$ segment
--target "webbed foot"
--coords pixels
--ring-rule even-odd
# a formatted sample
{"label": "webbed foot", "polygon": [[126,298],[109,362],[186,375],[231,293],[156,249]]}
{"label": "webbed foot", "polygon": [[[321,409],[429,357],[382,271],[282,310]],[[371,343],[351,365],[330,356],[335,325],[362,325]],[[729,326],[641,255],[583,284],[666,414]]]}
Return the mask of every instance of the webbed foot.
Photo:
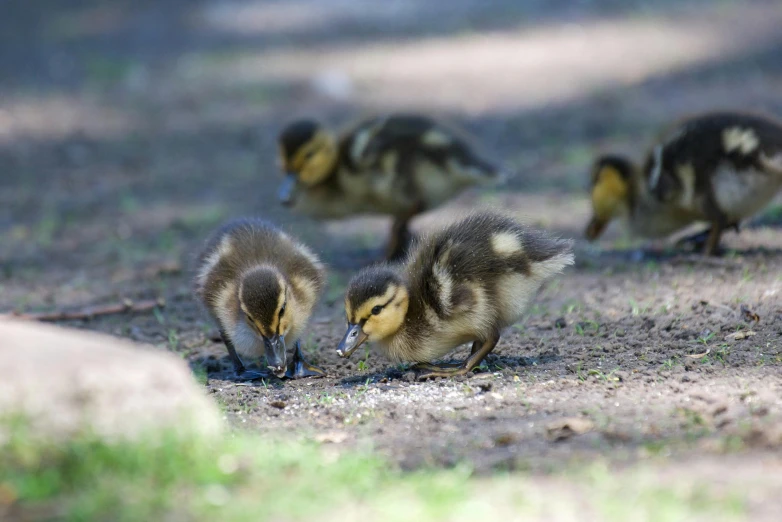
{"label": "webbed foot", "polygon": [[430,365],[430,368],[424,369],[416,372],[416,379],[419,381],[424,381],[429,379],[441,377],[445,378],[465,375],[473,371],[463,366],[451,367],[441,367]]}
{"label": "webbed foot", "polygon": [[296,341],[293,359],[289,364],[286,371],[285,376],[290,379],[296,379],[310,377],[322,377],[326,376],[326,372],[319,367],[309,364],[303,357],[299,341]]}
{"label": "webbed foot", "polygon": [[271,374],[265,372],[261,372],[253,370],[248,370],[243,368],[243,369],[235,371],[235,379],[239,381],[246,381],[262,379],[266,379],[270,378]]}

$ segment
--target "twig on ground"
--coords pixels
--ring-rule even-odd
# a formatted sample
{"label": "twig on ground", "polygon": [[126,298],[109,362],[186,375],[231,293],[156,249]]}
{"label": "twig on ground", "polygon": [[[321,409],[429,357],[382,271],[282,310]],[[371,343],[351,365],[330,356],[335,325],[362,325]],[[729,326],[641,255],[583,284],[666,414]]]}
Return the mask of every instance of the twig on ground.
{"label": "twig on ground", "polygon": [[156,299],[144,300],[135,302],[129,299],[124,300],[122,303],[92,307],[80,310],[72,311],[59,311],[36,313],[21,313],[13,312],[9,314],[0,315],[0,317],[8,317],[17,319],[50,322],[73,320],[88,320],[100,316],[128,313],[137,313],[149,311],[155,308],[165,306],[165,300],[161,298]]}

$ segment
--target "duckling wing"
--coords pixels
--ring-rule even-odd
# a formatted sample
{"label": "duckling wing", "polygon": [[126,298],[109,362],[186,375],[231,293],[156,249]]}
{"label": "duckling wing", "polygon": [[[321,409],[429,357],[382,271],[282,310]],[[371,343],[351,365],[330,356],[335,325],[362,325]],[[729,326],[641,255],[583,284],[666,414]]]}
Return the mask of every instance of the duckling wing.
{"label": "duckling wing", "polygon": [[644,169],[650,192],[658,201],[676,204],[683,208],[704,210],[714,199],[721,210],[742,206],[747,201],[751,207],[757,206],[752,200],[762,199],[782,181],[774,179],[782,176],[782,126],[770,119],[750,115],[731,113],[713,113],[689,120],[669,130],[649,154]]}
{"label": "duckling wing", "polygon": [[351,134],[349,146],[349,159],[355,167],[380,171],[386,173],[412,175],[417,163],[423,160],[437,166],[441,171],[464,177],[475,178],[498,179],[502,174],[497,167],[477,154],[466,138],[458,136],[456,132],[427,117],[415,115],[392,115],[385,117],[372,119],[359,126]]}
{"label": "duckling wing", "polygon": [[410,265],[411,283],[419,288],[425,305],[429,307],[442,319],[454,319],[465,314],[484,322],[496,322],[507,315],[517,317],[543,282],[574,262],[571,242],[553,238],[541,232],[527,229],[508,217],[491,213],[480,213],[454,224],[428,240],[413,256]]}

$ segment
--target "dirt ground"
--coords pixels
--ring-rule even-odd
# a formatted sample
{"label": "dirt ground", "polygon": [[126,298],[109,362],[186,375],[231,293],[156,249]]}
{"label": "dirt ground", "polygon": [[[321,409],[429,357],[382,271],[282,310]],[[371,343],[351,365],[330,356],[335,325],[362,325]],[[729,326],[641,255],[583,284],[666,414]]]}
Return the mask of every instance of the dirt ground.
{"label": "dirt ground", "polygon": [[[207,382],[231,423],[239,428],[314,439],[345,449],[370,445],[404,468],[470,463],[478,472],[520,469],[542,474],[578,463],[606,460],[615,470],[650,461],[662,481],[672,473],[746,492],[753,519],[773,518],[782,505],[782,240],[779,204],[738,233],[725,234],[726,256],[710,261],[657,244],[640,248],[614,228],[598,246],[580,240],[588,209],[584,190],[590,158],[608,149],[640,155],[657,126],[683,114],[711,108],[749,109],[782,115],[782,10],[776,1],[539,2],[459,0],[446,9],[434,2],[308,1],[89,1],[27,2],[6,1],[0,24],[0,311],[76,310],[134,299],[164,298],[165,306],[152,312],[62,323],[112,333],[180,353]],[[306,114],[341,123],[348,116],[400,108],[429,111],[463,126],[519,174],[502,191],[473,191],[415,221],[419,233],[476,206],[504,208],[576,242],[577,265],[544,289],[525,319],[506,332],[488,362],[472,377],[421,383],[372,348],[344,362],[334,352],[344,328],[341,292],[353,271],[379,257],[387,221],[375,217],[318,223],[291,215],[276,204],[275,133],[285,121]],[[264,215],[310,244],[330,266],[329,288],[303,341],[308,356],[330,372],[325,379],[240,383],[232,381],[224,348],[190,295],[190,261],[207,233],[225,219],[244,215]]]}

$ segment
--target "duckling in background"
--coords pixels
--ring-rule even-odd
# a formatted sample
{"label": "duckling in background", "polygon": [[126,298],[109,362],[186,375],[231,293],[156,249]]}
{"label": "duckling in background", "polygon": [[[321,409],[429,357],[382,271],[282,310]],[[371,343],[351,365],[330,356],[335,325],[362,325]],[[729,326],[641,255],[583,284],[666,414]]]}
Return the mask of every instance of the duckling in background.
{"label": "duckling in background", "polygon": [[409,222],[415,215],[438,206],[470,186],[499,182],[504,176],[497,167],[477,154],[465,139],[425,116],[395,114],[365,120],[338,137],[314,120],[302,120],[290,123],[279,136],[280,161],[286,176],[279,190],[279,199],[283,204],[310,216],[322,218],[338,218],[356,214],[386,214],[393,217],[390,238],[386,251],[387,259],[399,258],[410,242]]}
{"label": "duckling in background", "polygon": [[768,118],[738,113],[710,113],[683,121],[664,132],[641,167],[620,156],[603,156],[595,162],[592,173],[592,198],[593,216],[586,230],[587,239],[593,240],[599,237],[608,223],[615,218],[625,219],[634,235],[653,238],[666,236],[696,221],[706,221],[710,223],[703,250],[704,255],[713,255],[717,253],[722,232],[727,228],[738,228],[740,221],[757,213],[772,200],[782,184],[782,124]]}
{"label": "duckling in background", "polygon": [[[404,266],[383,264],[362,270],[349,283],[345,299],[347,330],[338,347],[338,356],[348,357],[365,341],[377,342],[390,360],[414,362],[419,379],[467,374],[491,352],[499,340],[502,329],[518,321],[526,310],[542,284],[575,262],[571,242],[553,238],[541,232],[528,229],[507,216],[481,211],[422,239],[412,250]],[[469,357],[462,364],[440,366],[429,364],[467,341],[473,343]]]}
{"label": "duckling in background", "polygon": [[[195,281],[196,293],[218,326],[232,362],[237,378],[245,380],[266,377],[267,374],[246,369],[240,357],[259,357],[265,355],[269,370],[278,377],[296,378],[325,375],[324,371],[309,364],[303,358],[298,337],[309,318],[325,282],[324,269],[317,257],[306,247],[265,221],[258,219],[241,219],[227,223],[210,238],[199,259],[199,267]],[[287,365],[286,339],[293,340],[295,347],[293,358]]]}

